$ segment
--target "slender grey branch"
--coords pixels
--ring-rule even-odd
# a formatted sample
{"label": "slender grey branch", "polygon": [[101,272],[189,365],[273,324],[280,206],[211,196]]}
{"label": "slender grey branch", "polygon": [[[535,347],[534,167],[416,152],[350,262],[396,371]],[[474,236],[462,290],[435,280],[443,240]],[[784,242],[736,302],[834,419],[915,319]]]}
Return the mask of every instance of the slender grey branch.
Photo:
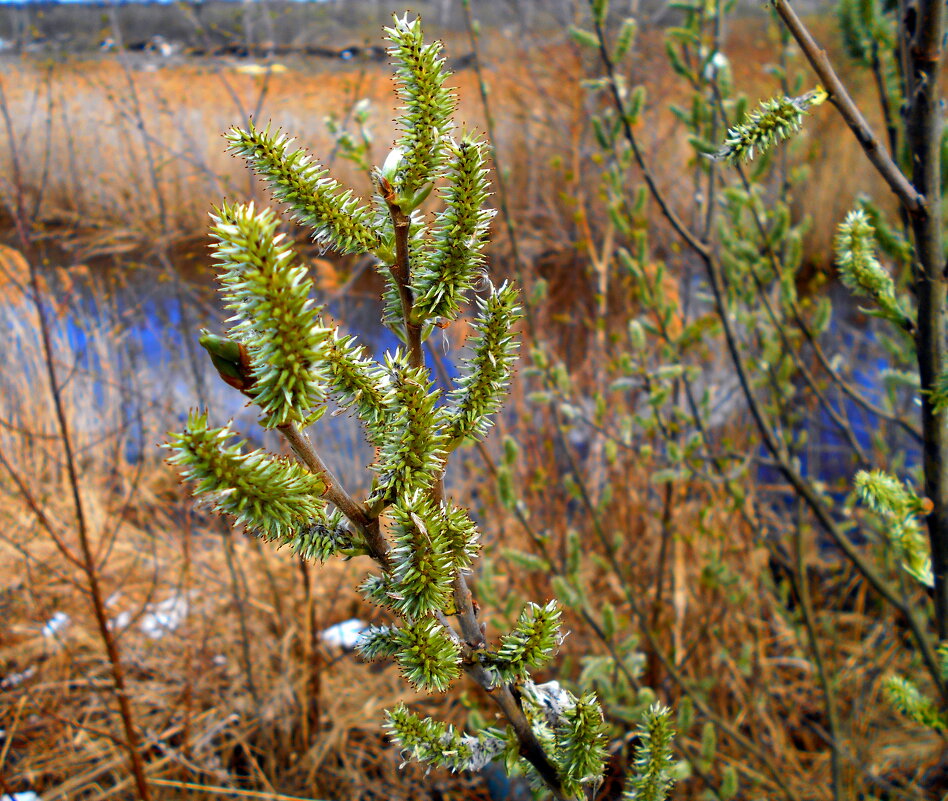
{"label": "slender grey branch", "polygon": [[[829,98],[852,131],[867,156],[912,216],[925,213],[925,198],[912,184],[895,163],[885,146],[875,134],[836,73],[825,50],[820,47],[787,0],[774,0],[774,8],[800,47],[828,93]],[[930,5],[941,5],[937,2]]]}
{"label": "slender grey branch", "polygon": [[295,454],[312,472],[321,476],[326,486],[323,496],[337,507],[360,531],[363,536],[371,554],[383,568],[390,569],[389,546],[381,532],[378,521],[371,518],[363,506],[351,497],[325,463],[305,433],[300,431],[297,425],[291,422],[277,427],[280,432],[286,439]]}
{"label": "slender grey branch", "polygon": [[[934,579],[935,618],[939,639],[948,639],[948,412],[935,406],[932,393],[936,383],[948,368],[948,277],[945,273],[942,208],[941,152],[944,114],[939,85],[944,46],[945,13],[943,0],[920,0],[914,10],[914,20],[907,14],[903,15],[901,41],[907,44],[905,53],[907,106],[905,118],[906,143],[910,152],[913,187],[927,198],[925,213],[911,216],[915,253],[916,294],[918,298],[916,348],[921,388],[925,493],[934,506],[927,518]],[[943,693],[943,699],[948,705],[948,694]]]}
{"label": "slender grey branch", "polygon": [[816,615],[813,607],[805,558],[804,535],[804,527],[801,520],[802,505],[798,500],[794,524],[793,542],[795,554],[794,567],[789,573],[798,597],[804,625],[820,685],[824,695],[826,715],[830,733],[828,740],[831,752],[831,771],[834,801],[841,801],[844,797],[841,757],[841,731],[837,698],[827,667],[822,646],[819,639]]}
{"label": "slender grey branch", "polygon": [[596,36],[599,42],[599,54],[609,80],[609,86],[613,101],[621,117],[623,134],[630,148],[651,195],[658,204],[662,214],[680,237],[698,254],[707,257],[710,252],[707,244],[699,238],[681,219],[660,190],[639,146],[638,141],[632,129],[625,102],[621,96],[614,63],[607,47],[601,24],[597,21],[594,13],[593,17]]}

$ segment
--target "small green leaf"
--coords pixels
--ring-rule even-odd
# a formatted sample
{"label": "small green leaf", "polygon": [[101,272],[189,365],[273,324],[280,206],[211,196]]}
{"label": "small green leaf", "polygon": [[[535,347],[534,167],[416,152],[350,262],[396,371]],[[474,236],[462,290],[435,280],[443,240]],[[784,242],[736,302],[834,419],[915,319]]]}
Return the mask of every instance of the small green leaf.
{"label": "small green leaf", "polygon": [[600,45],[599,40],[595,33],[571,25],[568,32],[575,42],[581,46],[594,49],[598,49]]}
{"label": "small green leaf", "polygon": [[637,21],[631,17],[626,17],[622,23],[616,41],[613,57],[615,62],[621,61],[631,48],[634,42],[638,28]]}

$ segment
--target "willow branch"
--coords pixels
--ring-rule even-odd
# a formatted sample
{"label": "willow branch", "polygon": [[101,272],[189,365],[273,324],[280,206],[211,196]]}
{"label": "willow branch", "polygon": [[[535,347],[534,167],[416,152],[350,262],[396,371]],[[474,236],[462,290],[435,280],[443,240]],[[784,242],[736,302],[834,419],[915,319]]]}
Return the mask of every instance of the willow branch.
{"label": "willow branch", "polygon": [[921,622],[910,606],[902,601],[839,527],[810,482],[792,467],[766,419],[753,391],[724,300],[720,265],[710,257],[706,263],[718,316],[721,321],[729,354],[753,419],[767,449],[777,461],[779,470],[810,509],[823,528],[877,593],[904,616],[918,645],[927,668],[942,697],[948,700],[948,688],[941,676],[934,650]]}
{"label": "willow branch", "polygon": [[774,8],[800,47],[811,66],[818,75],[832,102],[852,132],[869,159],[911,215],[924,215],[926,203],[925,198],[915,189],[893,160],[889,152],[873,131],[835,71],[825,50],[820,47],[787,0],[774,0]]}
{"label": "willow branch", "polygon": [[411,275],[409,241],[411,220],[395,202],[395,193],[393,188],[383,177],[379,183],[393,223],[395,236],[396,258],[395,264],[388,267],[396,284],[401,304],[409,350],[409,362],[411,367],[416,368],[423,366],[424,362],[421,340],[421,325],[411,323],[413,304],[413,300],[410,287]]}
{"label": "willow branch", "polygon": [[671,206],[667,198],[659,189],[656,181],[646,162],[633,131],[625,103],[620,92],[615,66],[606,44],[604,32],[594,13],[593,17],[596,35],[599,42],[599,54],[609,80],[609,87],[612,98],[621,118],[623,135],[630,148],[651,195],[658,205],[662,214],[676,232],[691,248],[704,257],[709,255],[708,247],[681,219]]}
{"label": "willow branch", "polygon": [[378,520],[370,517],[365,508],[351,497],[323,460],[305,433],[301,432],[297,425],[291,422],[277,427],[301,462],[314,473],[322,478],[326,487],[323,496],[332,503],[356,526],[363,537],[371,555],[386,570],[390,569],[389,546],[381,532]]}

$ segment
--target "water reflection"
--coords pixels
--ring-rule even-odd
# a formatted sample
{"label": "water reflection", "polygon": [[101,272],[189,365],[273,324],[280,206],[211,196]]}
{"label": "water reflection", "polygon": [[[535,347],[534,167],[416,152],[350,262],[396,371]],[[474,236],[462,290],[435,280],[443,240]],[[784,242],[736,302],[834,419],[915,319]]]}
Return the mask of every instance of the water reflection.
{"label": "water reflection", "polygon": [[[147,265],[133,269],[105,267],[96,270],[49,267],[43,270],[43,306],[50,327],[52,351],[78,450],[91,456],[99,447],[117,448],[127,463],[159,461],[165,454],[157,448],[169,431],[183,426],[190,408],[209,407],[213,424],[222,425],[233,418],[233,428],[253,446],[283,452],[281,437],[258,426],[256,408],[220,379],[197,340],[201,327],[222,332],[228,317],[209,274],[184,277]],[[7,332],[6,367],[0,374],[0,412],[10,434],[32,430],[37,436],[57,436],[49,397],[37,312],[28,294],[13,287],[0,301],[0,326]],[[331,468],[353,491],[367,490],[365,466],[373,460],[357,420],[349,413],[325,415],[310,431]],[[400,344],[393,333],[380,324],[381,304],[370,274],[355,291],[316,298],[325,305],[327,316],[357,336],[377,360]],[[438,360],[452,376],[456,360],[447,334],[436,331],[430,342],[438,349]]]}

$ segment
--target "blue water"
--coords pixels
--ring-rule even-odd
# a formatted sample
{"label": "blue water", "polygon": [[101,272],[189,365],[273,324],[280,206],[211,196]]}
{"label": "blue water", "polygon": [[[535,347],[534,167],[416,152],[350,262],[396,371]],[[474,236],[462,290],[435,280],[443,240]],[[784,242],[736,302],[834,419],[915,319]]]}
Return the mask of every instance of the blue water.
{"label": "blue water", "polygon": [[[57,290],[57,275],[49,276],[55,299],[44,306],[53,334],[59,371],[80,376],[82,401],[92,404],[99,421],[83,417],[89,425],[105,425],[119,419],[150,431],[139,436],[129,435],[125,444],[125,458],[131,463],[154,451],[156,426],[159,431],[183,426],[190,409],[208,407],[217,426],[234,417],[235,427],[255,447],[268,445],[266,435],[256,424],[256,411],[247,408],[245,396],[221,382],[198,340],[201,327],[223,334],[227,316],[213,287],[174,282],[156,271],[145,269],[127,272],[121,289],[106,297],[90,283],[81,286],[76,278]],[[380,301],[346,299],[325,304],[326,314],[347,333],[355,333],[371,355],[379,361],[401,344],[393,332],[378,323],[382,308]],[[38,345],[37,331],[14,324],[19,314],[15,308],[7,308],[11,329],[17,332],[8,350],[19,363],[27,386],[45,386],[46,379],[40,368],[28,367],[27,353]],[[428,365],[438,362],[449,380],[447,387],[438,368],[432,371],[438,388],[450,390],[457,373],[457,357],[439,330],[425,344]],[[316,424],[316,430],[355,424],[344,416],[337,418],[325,417]],[[109,382],[128,382],[121,401],[105,391]],[[149,426],[140,426],[142,416],[148,417]],[[345,325],[347,319],[354,321],[355,328]],[[109,281],[95,281],[100,286]]]}
{"label": "blue water", "polygon": [[[138,423],[144,415],[151,421],[138,436],[129,436],[125,444],[125,458],[131,463],[153,451],[162,431],[182,426],[190,409],[208,406],[216,426],[235,418],[235,427],[254,447],[268,445],[244,396],[222,383],[196,339],[202,326],[222,333],[226,316],[213,287],[184,284],[177,292],[173,282],[145,269],[129,275],[121,290],[108,299],[88,286],[70,294],[67,315],[49,305],[47,309],[58,330],[62,361],[72,371],[95,376],[128,375],[129,387],[117,409],[101,381],[93,379],[83,385],[84,398],[90,399],[101,415]],[[824,408],[817,414],[804,414],[810,442],[799,453],[801,474],[825,482],[833,498],[841,503],[849,493],[857,465],[851,447]],[[920,465],[919,445],[833,388],[826,393],[832,408],[848,421],[856,440],[871,461],[883,445],[883,457],[896,460],[889,464],[870,465],[890,469],[905,478]],[[885,408],[887,399],[879,377],[891,364],[871,330],[836,323],[827,336],[835,342],[834,349],[854,357],[849,379],[871,403]],[[345,331],[357,334],[370,353],[380,361],[400,344],[394,333],[377,323],[382,309],[379,301],[344,299],[327,304],[327,312]],[[458,354],[439,330],[426,342],[428,365],[442,364],[448,375],[447,387],[436,368],[432,373],[442,391],[451,389],[458,372]],[[778,487],[787,483],[775,468],[763,465],[756,472],[761,484]],[[346,417],[326,417],[315,428],[354,423]],[[776,504],[791,503],[793,494],[775,490],[772,497]],[[7,350],[15,360],[29,343],[14,341]],[[29,374],[25,379],[28,385],[43,384],[46,376]],[[585,454],[587,442],[574,443],[581,459]],[[888,441],[879,443],[879,431],[888,431]],[[109,347],[103,349],[103,337],[108,337]],[[760,457],[769,457],[761,446]],[[344,323],[352,319],[355,329]]]}
{"label": "blue water", "polygon": [[[915,486],[919,486],[922,455],[919,442],[900,428],[868,410],[837,388],[831,387],[824,391],[829,407],[849,425],[855,441],[868,460],[868,464],[859,464],[856,452],[827,409],[821,405],[818,413],[804,416],[804,423],[798,428],[807,427],[808,442],[795,454],[799,460],[798,472],[809,481],[823,482],[831,511],[840,524],[852,522],[844,508],[853,491],[853,479],[858,469],[882,469]],[[834,351],[847,356],[845,364],[838,367],[852,387],[872,406],[884,409],[890,404],[882,379],[885,372],[896,367],[880,343],[874,321],[855,324],[834,318],[822,344],[829,357]],[[768,492],[768,503],[782,515],[790,515],[800,499],[777,468],[761,464],[755,474],[763,486],[784,487]],[[911,411],[917,409],[917,396],[905,389],[900,396],[909,409],[907,416],[912,419]],[[843,317],[853,301],[848,296],[836,307]],[[836,545],[821,539],[820,544],[823,551],[835,551]],[[760,444],[757,452],[763,460],[771,456],[765,446]],[[856,544],[865,543],[865,537],[851,531],[850,536]],[[817,367],[817,381],[824,374]],[[907,369],[908,365],[897,365],[901,369]]]}

